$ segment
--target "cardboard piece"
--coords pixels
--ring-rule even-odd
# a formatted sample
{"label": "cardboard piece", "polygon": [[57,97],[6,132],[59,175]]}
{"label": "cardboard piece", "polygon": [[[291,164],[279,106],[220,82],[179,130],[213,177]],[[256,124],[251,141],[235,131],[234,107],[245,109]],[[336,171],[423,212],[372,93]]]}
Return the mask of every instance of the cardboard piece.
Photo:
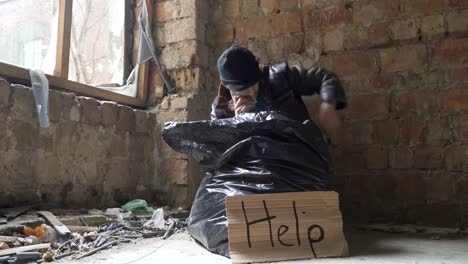
{"label": "cardboard piece", "polygon": [[263,262],[300,259],[349,256],[347,243],[343,233],[342,216],[339,207],[338,192],[296,192],[291,193],[266,194],[241,196],[231,196],[226,198],[226,204],[228,220],[228,230],[231,259],[233,263]]}
{"label": "cardboard piece", "polygon": [[50,212],[48,211],[39,211],[36,213],[44,217],[54,228],[60,235],[68,235],[71,233],[69,229],[59,220],[58,221],[57,217]]}

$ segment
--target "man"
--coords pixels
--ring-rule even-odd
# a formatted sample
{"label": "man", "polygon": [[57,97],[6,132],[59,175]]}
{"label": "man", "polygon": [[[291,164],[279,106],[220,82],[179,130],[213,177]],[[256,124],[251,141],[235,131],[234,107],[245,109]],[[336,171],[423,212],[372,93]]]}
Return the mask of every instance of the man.
{"label": "man", "polygon": [[310,118],[306,107],[301,96],[320,94],[322,103],[319,108],[318,119],[318,126],[329,136],[333,136],[342,122],[338,111],[346,107],[347,103],[345,93],[339,80],[335,74],[324,69],[316,68],[305,70],[298,66],[289,67],[287,63],[276,64],[270,67],[266,66],[261,68],[252,52],[238,45],[233,45],[222,53],[218,61],[218,67],[221,83],[218,95],[213,102],[211,118],[215,119],[228,118],[244,112],[254,112],[271,110],[283,112],[291,118],[301,122]]}

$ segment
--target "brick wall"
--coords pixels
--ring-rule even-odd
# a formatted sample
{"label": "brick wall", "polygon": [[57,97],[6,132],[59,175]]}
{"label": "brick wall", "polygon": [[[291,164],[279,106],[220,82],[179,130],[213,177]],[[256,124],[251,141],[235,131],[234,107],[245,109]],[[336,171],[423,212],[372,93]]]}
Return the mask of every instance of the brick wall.
{"label": "brick wall", "polygon": [[[467,143],[468,96],[468,2],[459,0],[279,0],[214,0],[212,26],[216,32],[215,57],[219,56],[222,50],[234,42],[248,46],[259,58],[260,62],[268,64],[283,61],[308,67],[321,66],[336,72],[344,83],[349,99],[349,107],[345,113],[345,124],[332,149],[337,169],[338,189],[341,193],[342,206],[347,221],[377,221],[455,226],[468,223],[467,168],[468,147]],[[217,81],[214,74],[212,82]]]}
{"label": "brick wall", "polygon": [[39,203],[67,207],[75,207],[116,206],[136,197],[155,201],[164,193],[162,178],[158,175],[155,166],[158,150],[154,143],[159,133],[155,128],[156,114],[109,102],[98,101],[94,99],[52,90],[49,95],[49,106],[51,126],[47,129],[39,128],[33,93],[31,88],[19,85],[12,85],[0,78],[0,208],[28,203],[33,204]]}

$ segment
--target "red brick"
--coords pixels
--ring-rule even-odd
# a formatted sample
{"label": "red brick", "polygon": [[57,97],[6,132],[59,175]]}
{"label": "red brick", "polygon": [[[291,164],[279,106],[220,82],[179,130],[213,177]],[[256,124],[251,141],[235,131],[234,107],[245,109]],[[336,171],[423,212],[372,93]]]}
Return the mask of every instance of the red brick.
{"label": "red brick", "polygon": [[346,124],[343,130],[339,132],[338,137],[335,142],[339,145],[351,146],[352,145],[366,145],[374,143],[373,134],[374,129],[370,122],[354,122],[351,124]]}
{"label": "red brick", "polygon": [[399,5],[398,1],[381,1],[367,0],[363,0],[354,3],[353,8],[353,18],[354,22],[361,23],[365,25],[365,26],[369,26],[375,22],[383,20],[394,17],[398,15],[399,11],[398,5]]}
{"label": "red brick", "polygon": [[424,69],[426,54],[426,49],[425,45],[417,45],[413,46],[408,46],[400,48],[392,48],[381,50],[380,53],[382,69],[385,72],[415,71],[420,71]]}
{"label": "red brick", "polygon": [[443,36],[445,32],[445,28],[444,15],[438,14],[437,15],[433,15],[424,17],[422,20],[421,24],[421,28],[423,36],[427,39],[430,39]]}
{"label": "red brick", "polygon": [[468,139],[468,114],[461,114],[463,115],[454,116],[452,119],[451,125],[455,139],[459,141],[467,141]]}
{"label": "red brick", "polygon": [[468,0],[450,0],[450,5],[453,6],[465,7],[468,6]]}
{"label": "red brick", "polygon": [[394,40],[399,41],[416,40],[418,37],[418,27],[416,24],[416,20],[412,18],[411,19],[399,20],[393,22],[389,27],[392,34],[393,41]]}
{"label": "red brick", "polygon": [[365,159],[362,152],[345,152],[343,155],[343,159],[338,160],[337,163],[341,167],[346,171],[353,171],[360,170],[364,168],[365,168]]}
{"label": "red brick", "polygon": [[420,142],[422,133],[425,126],[425,124],[423,120],[414,118],[411,118],[403,120],[400,126],[400,135],[399,139],[400,143],[409,144],[413,145]]}
{"label": "red brick", "polygon": [[377,147],[373,147],[366,150],[366,168],[371,169],[384,169],[388,168],[388,153],[386,149],[385,148]]}
{"label": "red brick", "polygon": [[413,205],[417,206],[426,203],[426,189],[425,187],[426,181],[424,180],[425,174],[418,171],[416,172],[406,170],[403,174],[397,177],[398,181],[398,196],[405,207]]}
{"label": "red brick", "polygon": [[430,143],[440,143],[440,144],[448,142],[452,138],[452,134],[451,129],[449,125],[448,119],[444,118],[431,118],[427,123],[426,131],[425,136],[425,141],[423,142]]}
{"label": "red brick", "polygon": [[378,90],[387,90],[391,89],[394,85],[396,85],[395,79],[391,76],[379,75],[375,75],[377,76],[368,77],[368,81],[367,85],[371,88],[369,89]]}
{"label": "red brick", "polygon": [[411,148],[407,147],[398,147],[396,148],[391,150],[389,156],[390,168],[401,169],[409,169],[413,167],[414,159],[414,154]]}
{"label": "red brick", "polygon": [[457,199],[459,199],[459,201],[466,203],[468,202],[468,192],[465,190],[468,190],[468,177],[464,176],[466,177],[459,177],[455,182],[455,186]]}
{"label": "red brick", "polygon": [[446,39],[442,41],[433,48],[432,55],[433,53],[432,60],[432,66],[437,67],[456,66],[460,66],[465,65],[468,58],[468,38],[464,38],[460,39]]}
{"label": "red brick", "polygon": [[367,51],[365,52],[361,52],[351,53],[340,55],[333,57],[333,66],[335,72],[340,76],[346,76],[353,75],[374,73],[378,72],[377,61],[376,53],[371,51]]}
{"label": "red brick", "polygon": [[220,25],[220,29],[217,35],[218,37],[218,44],[224,44],[231,43],[233,42],[234,34],[234,29],[232,24],[225,24],[221,26]]}
{"label": "red brick", "polygon": [[447,75],[447,80],[450,82],[467,82],[468,80],[468,68],[462,68],[460,69],[454,69],[449,71]]}
{"label": "red brick", "polygon": [[269,36],[272,30],[271,25],[271,19],[266,16],[260,16],[258,17],[254,17],[241,20],[236,23],[236,39],[241,42],[245,42],[250,38],[256,37]]}
{"label": "red brick", "polygon": [[306,31],[315,31],[313,32],[321,31],[344,24],[351,23],[352,21],[352,12],[344,6],[341,6],[336,8],[327,10],[312,10],[305,14],[305,23],[304,27]]}
{"label": "red brick", "polygon": [[344,38],[344,34],[343,30],[339,29],[335,29],[325,33],[323,38],[324,50],[325,52],[334,51],[338,51],[343,50]]}
{"label": "red brick", "polygon": [[436,173],[431,174],[431,176],[427,178],[428,184],[426,184],[427,192],[427,200],[429,204],[436,202],[445,202],[449,201],[454,198],[455,189],[454,188],[454,177],[446,172]]}
{"label": "red brick", "polygon": [[172,43],[190,40],[193,40],[197,38],[196,34],[195,19],[188,17],[190,18],[179,19],[167,22],[163,24],[162,31],[164,33],[159,35],[159,36],[163,35],[163,39],[160,44],[162,45],[166,43]]}
{"label": "red brick", "polygon": [[274,36],[284,34],[290,33],[301,32],[302,30],[301,13],[299,12],[293,12],[282,15],[273,16],[272,19],[272,33]]}
{"label": "red brick", "polygon": [[392,39],[387,28],[389,24],[385,23],[381,23],[372,25],[368,28],[360,26],[354,26],[348,35],[345,41],[345,49],[359,49],[379,47],[384,47],[392,44]]}
{"label": "red brick", "polygon": [[221,1],[223,10],[223,14],[228,18],[234,18],[238,16],[239,16],[240,8],[240,0],[223,0],[225,1]]}
{"label": "red brick", "polygon": [[159,2],[159,1],[156,3],[155,8],[155,13],[154,17],[156,22],[163,22],[177,18],[178,10],[179,10],[178,1],[174,0],[170,0],[170,1]]}
{"label": "red brick", "polygon": [[350,97],[348,106],[346,110],[346,114],[347,118],[354,119],[369,119],[377,117],[385,116],[388,114],[389,104],[389,99],[387,95],[374,94],[372,95],[362,95],[358,96]]}
{"label": "red brick", "polygon": [[398,122],[395,120],[385,120],[383,121],[376,121],[375,124],[376,138],[376,142],[382,144],[393,144],[397,142],[398,140],[399,133],[399,129]]}
{"label": "red brick", "polygon": [[253,1],[251,0],[241,0],[241,15],[244,17],[251,17],[257,15],[259,11],[259,5],[258,0]]}
{"label": "red brick", "polygon": [[441,10],[447,9],[448,4],[448,0],[402,0],[401,7],[402,5],[402,11],[404,14],[408,14],[413,15],[420,13],[429,13]]}
{"label": "red brick", "polygon": [[405,91],[396,94],[394,98],[392,107],[392,111],[402,114],[405,114],[413,112],[418,113],[428,113],[426,112],[434,113],[440,111],[439,94],[437,91]]}
{"label": "red brick", "polygon": [[468,86],[465,87],[450,89],[447,90],[442,92],[443,99],[442,103],[443,105],[443,109],[447,111],[457,112],[459,111],[468,110]]}
{"label": "red brick", "polygon": [[468,9],[466,10],[459,10],[451,12],[447,15],[448,27],[449,33],[453,34],[454,35],[462,35],[468,33]]}
{"label": "red brick", "polygon": [[278,1],[280,0],[260,0],[260,6],[264,13],[268,14],[271,13],[279,13],[280,11],[280,4]]}
{"label": "red brick", "polygon": [[415,149],[414,162],[414,167],[420,169],[439,169],[443,167],[443,148],[438,146],[419,146]]}
{"label": "red brick", "polygon": [[300,1],[298,0],[280,0],[280,8],[283,9],[293,9],[298,7]]}
{"label": "red brick", "polygon": [[468,163],[466,162],[468,159],[468,146],[464,145],[463,146],[453,145],[448,148],[445,157],[446,155],[446,166],[448,170],[457,171],[463,171],[467,169],[468,169]]}

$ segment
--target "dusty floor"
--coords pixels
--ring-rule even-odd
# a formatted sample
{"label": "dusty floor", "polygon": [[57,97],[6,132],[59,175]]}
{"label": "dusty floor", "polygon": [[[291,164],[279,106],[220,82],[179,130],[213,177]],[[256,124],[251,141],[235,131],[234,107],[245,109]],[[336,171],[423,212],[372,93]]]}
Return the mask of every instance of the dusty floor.
{"label": "dusty floor", "polygon": [[[426,264],[430,263],[439,264],[468,264],[468,237],[451,239],[446,238],[438,239],[431,238],[427,235],[418,235],[392,234],[377,232],[352,231],[346,234],[352,257],[340,259],[325,259],[288,262],[292,264],[313,263],[336,264],[371,264],[385,264],[389,263],[396,264]],[[95,264],[107,263],[112,264],[144,264],[165,263],[218,264],[231,263],[229,259],[210,253],[191,240],[187,233],[173,235],[169,240],[153,239],[145,239],[98,253],[93,256],[77,261],[66,259],[54,263]]]}

